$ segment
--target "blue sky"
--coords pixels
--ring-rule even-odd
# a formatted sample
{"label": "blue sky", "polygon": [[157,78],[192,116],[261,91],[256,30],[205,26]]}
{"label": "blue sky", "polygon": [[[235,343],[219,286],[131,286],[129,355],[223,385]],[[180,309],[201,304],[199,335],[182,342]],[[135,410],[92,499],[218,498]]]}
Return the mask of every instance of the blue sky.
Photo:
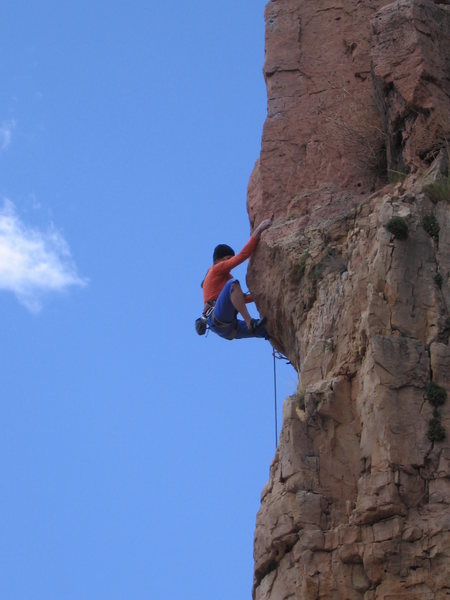
{"label": "blue sky", "polygon": [[[0,349],[2,388],[0,439],[0,566],[0,597],[10,600],[71,599],[242,600],[250,598],[255,517],[274,451],[273,379],[271,348],[264,340],[227,341],[197,337],[192,324],[201,309],[200,285],[216,243],[227,243],[238,249],[248,240],[249,226],[245,206],[247,182],[259,151],[266,104],[262,67],[264,55],[264,1],[195,2],[76,2],[5,0],[2,4],[0,27],[0,300],[3,334]],[[296,389],[293,368],[278,364],[279,400]],[[245,265],[236,272],[245,280]]]}

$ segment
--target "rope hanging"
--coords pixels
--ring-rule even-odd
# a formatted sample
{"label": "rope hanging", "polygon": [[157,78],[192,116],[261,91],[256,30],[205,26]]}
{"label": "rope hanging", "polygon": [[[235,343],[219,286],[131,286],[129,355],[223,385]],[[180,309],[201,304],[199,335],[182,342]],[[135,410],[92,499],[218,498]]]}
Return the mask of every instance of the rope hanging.
{"label": "rope hanging", "polygon": [[273,364],[274,386],[274,401],[275,423],[275,450],[277,449],[278,443],[278,425],[277,420],[278,422],[277,415],[277,390],[276,367],[276,353],[274,349],[273,351]]}
{"label": "rope hanging", "polygon": [[277,384],[276,361],[277,359],[282,360],[286,360],[287,364],[291,364],[289,360],[280,352],[274,349],[273,350],[272,354],[273,356],[273,367],[274,389],[274,404],[275,426],[275,450],[277,449],[278,443],[278,418],[277,411],[278,413],[277,402]]}

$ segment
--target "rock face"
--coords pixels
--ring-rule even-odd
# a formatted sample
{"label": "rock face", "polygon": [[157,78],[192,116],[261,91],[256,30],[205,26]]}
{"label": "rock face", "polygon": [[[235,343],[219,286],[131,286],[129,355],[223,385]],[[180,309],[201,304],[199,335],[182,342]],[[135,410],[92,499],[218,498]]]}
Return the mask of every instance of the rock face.
{"label": "rock face", "polygon": [[248,210],[252,225],[272,214],[273,226],[265,232],[249,268],[249,284],[261,313],[267,315],[275,345],[288,357],[299,373],[298,392],[285,400],[281,438],[262,497],[255,535],[254,600],[345,599],[349,600],[450,598],[450,317],[450,187],[448,146],[450,141],[450,4],[425,0],[372,1],[366,0],[272,0],[266,7],[266,57],[264,69],[268,92],[268,114],[262,137],[262,151],[249,183]]}

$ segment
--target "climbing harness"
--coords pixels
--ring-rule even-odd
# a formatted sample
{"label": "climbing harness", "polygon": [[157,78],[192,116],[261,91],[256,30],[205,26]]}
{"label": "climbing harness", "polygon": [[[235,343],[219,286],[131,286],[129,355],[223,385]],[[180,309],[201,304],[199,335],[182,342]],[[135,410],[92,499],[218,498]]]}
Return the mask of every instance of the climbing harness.
{"label": "climbing harness", "polygon": [[286,364],[291,364],[289,360],[282,353],[278,351],[274,347],[272,352],[273,358],[273,368],[274,390],[274,405],[275,427],[275,449],[277,449],[278,443],[278,417],[277,412],[278,414],[277,401],[277,381],[276,360],[286,360]]}
{"label": "climbing harness", "polygon": [[202,314],[205,318],[208,318],[209,316],[213,311],[216,301],[214,300],[211,300],[207,301],[204,307]]}
{"label": "climbing harness", "polygon": [[198,335],[205,335],[209,329],[208,322],[210,316],[213,324],[216,329],[222,329],[229,328],[232,324],[233,327],[229,334],[223,337],[228,340],[232,340],[236,337],[238,330],[238,322],[236,318],[234,323],[226,323],[221,321],[216,317],[214,312],[215,300],[211,300],[206,303],[201,316],[195,320],[195,328]]}

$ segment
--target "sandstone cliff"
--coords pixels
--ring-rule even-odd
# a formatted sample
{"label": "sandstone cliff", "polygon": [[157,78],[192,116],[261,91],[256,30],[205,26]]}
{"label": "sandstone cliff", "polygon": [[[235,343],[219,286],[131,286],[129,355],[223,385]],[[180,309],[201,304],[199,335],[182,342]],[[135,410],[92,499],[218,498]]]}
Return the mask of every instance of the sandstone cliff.
{"label": "sandstone cliff", "polygon": [[261,312],[268,316],[270,333],[300,374],[297,393],[285,400],[280,441],[262,497],[255,535],[254,600],[333,599],[438,599],[450,597],[450,398],[450,317],[450,178],[449,174],[450,116],[450,1],[402,0],[392,3],[375,0],[273,0],[266,6],[266,58],[264,68],[268,94],[268,113],[262,137],[262,151],[249,183],[248,210],[252,224],[272,214],[275,224],[264,235],[249,270],[249,284]]}

